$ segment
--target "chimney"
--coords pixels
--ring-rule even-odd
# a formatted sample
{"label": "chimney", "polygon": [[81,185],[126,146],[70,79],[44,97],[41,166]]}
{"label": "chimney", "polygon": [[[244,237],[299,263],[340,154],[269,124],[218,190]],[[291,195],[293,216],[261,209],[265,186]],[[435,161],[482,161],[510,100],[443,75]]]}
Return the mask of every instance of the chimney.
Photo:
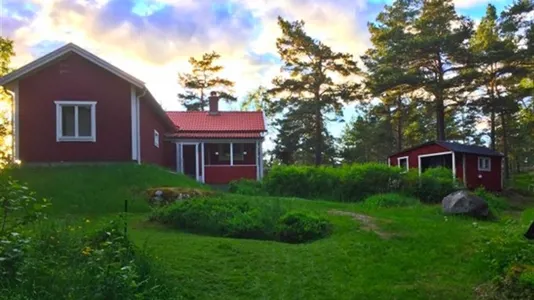
{"label": "chimney", "polygon": [[218,106],[219,98],[219,97],[215,91],[213,91],[210,93],[209,100],[209,114],[211,115],[215,115],[219,114]]}

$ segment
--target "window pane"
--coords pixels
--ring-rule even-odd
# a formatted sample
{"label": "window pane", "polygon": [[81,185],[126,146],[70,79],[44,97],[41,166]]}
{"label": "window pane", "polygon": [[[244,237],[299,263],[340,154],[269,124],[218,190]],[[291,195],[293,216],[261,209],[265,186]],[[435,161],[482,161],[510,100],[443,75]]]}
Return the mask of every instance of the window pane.
{"label": "window pane", "polygon": [[407,159],[405,158],[399,160],[399,165],[401,169],[407,169]]}
{"label": "window pane", "polygon": [[62,111],[62,136],[72,137],[75,136],[75,127],[74,123],[75,115],[75,107],[73,106],[63,106],[61,107]]}
{"label": "window pane", "polygon": [[230,144],[219,144],[218,148],[219,152],[218,157],[219,157],[219,161],[230,161]]}
{"label": "window pane", "polygon": [[84,137],[88,137],[92,136],[91,127],[91,106],[78,106],[78,124],[79,136]]}
{"label": "window pane", "polygon": [[233,146],[233,161],[235,162],[239,162],[244,160],[244,144],[240,143],[234,143]]}

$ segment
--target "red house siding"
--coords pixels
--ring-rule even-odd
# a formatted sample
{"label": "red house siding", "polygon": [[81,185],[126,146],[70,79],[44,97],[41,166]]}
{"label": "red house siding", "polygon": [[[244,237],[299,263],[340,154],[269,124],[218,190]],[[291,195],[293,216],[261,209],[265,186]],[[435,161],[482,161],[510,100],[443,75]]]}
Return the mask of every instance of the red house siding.
{"label": "red house siding", "polygon": [[[478,171],[478,159],[479,155],[470,154],[466,154],[466,175],[468,184],[468,188],[474,189],[478,187],[483,186],[488,190],[493,191],[502,191],[501,185],[502,167],[501,163],[502,159],[501,157],[491,157],[491,171]],[[478,178],[480,174],[481,178]]]}
{"label": "red house siding", "polygon": [[233,180],[243,179],[243,178],[255,180],[256,178],[256,166],[205,166],[205,182],[209,184],[226,184]]}
{"label": "red house siding", "polygon": [[410,168],[418,168],[418,156],[421,155],[437,153],[442,152],[447,152],[451,150],[449,150],[438,145],[429,145],[400,153],[394,155],[390,157],[390,166],[398,166],[398,158],[408,156],[408,163]]}
{"label": "red house siding", "polygon": [[[165,150],[165,147],[172,147],[169,142],[164,142],[163,139],[167,129],[163,121],[150,106],[146,99],[141,98],[139,103],[140,115],[140,134],[141,156],[141,163],[156,164],[162,166],[166,166],[168,163],[168,158],[165,154],[169,152]],[[159,148],[155,146],[154,139],[154,129],[159,133]]]}
{"label": "red house siding", "polygon": [[[20,158],[22,162],[59,162],[118,161],[131,161],[131,119],[130,84],[117,76],[75,54],[70,54],[60,61],[44,68],[35,73],[24,78],[19,81],[19,134]],[[96,142],[56,142],[56,107],[54,101],[58,100],[96,101]]]}

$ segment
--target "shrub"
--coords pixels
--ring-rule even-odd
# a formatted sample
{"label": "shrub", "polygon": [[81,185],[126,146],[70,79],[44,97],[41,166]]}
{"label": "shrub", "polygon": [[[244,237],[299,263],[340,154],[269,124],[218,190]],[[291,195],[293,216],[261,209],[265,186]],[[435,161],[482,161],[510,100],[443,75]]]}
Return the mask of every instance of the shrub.
{"label": "shrub", "polygon": [[493,215],[497,215],[502,211],[506,210],[510,207],[506,199],[502,197],[500,197],[486,190],[482,187],[475,189],[474,193],[485,200],[486,200]]}
{"label": "shrub", "polygon": [[515,220],[508,220],[501,232],[491,237],[484,240],[484,246],[479,251],[482,255],[482,262],[487,269],[488,267],[493,277],[492,281],[478,288],[477,293],[479,299],[534,299],[534,244],[530,242],[523,237],[523,229],[519,226]]}
{"label": "shrub", "polygon": [[368,197],[364,202],[364,205],[370,207],[395,207],[412,206],[420,204],[420,201],[417,199],[409,196],[398,194],[390,193],[388,194],[379,194]]}
{"label": "shrub", "polygon": [[281,217],[279,221],[278,234],[280,241],[291,243],[301,243],[316,240],[328,236],[331,231],[332,224],[326,219],[310,213],[302,212],[296,211],[298,212],[290,212]]}
{"label": "shrub", "polygon": [[373,194],[391,192],[396,190],[396,183],[401,181],[401,170],[398,168],[392,168],[382,164],[370,163],[368,164],[359,164],[349,165],[338,168],[331,167],[295,166],[279,166],[273,167],[264,179],[263,185],[265,190],[269,195],[299,197],[313,199],[319,198],[332,200],[353,202],[360,201]]}
{"label": "shrub", "polygon": [[243,179],[239,180],[231,181],[229,185],[229,192],[237,194],[253,196],[264,195],[266,194],[264,190],[261,182],[255,180],[247,179]]}
{"label": "shrub", "polygon": [[295,215],[301,216],[295,212],[286,214],[286,210],[281,207],[279,202],[261,203],[242,199],[210,198],[208,199],[200,199],[178,202],[170,206],[156,209],[150,217],[150,221],[156,221],[171,227],[210,235],[226,237],[266,240],[279,240],[285,242],[298,243],[316,239],[324,236],[322,232],[325,220],[313,215],[305,215],[293,225],[291,217]]}
{"label": "shrub", "polygon": [[157,221],[172,227],[183,229],[195,232],[227,237],[263,239],[274,239],[276,230],[275,226],[278,219],[284,212],[276,203],[270,204],[253,204],[249,201],[232,199],[210,198],[178,202],[165,208],[156,209],[149,218],[153,221]]}
{"label": "shrub", "polygon": [[402,180],[402,190],[405,194],[415,196],[423,202],[426,203],[440,203],[445,196],[455,191],[457,187],[457,183],[453,176],[452,171],[446,168],[431,168],[426,170],[420,176],[417,169],[413,169],[403,175]]}
{"label": "shrub", "polygon": [[180,201],[188,199],[214,195],[217,194],[213,191],[193,188],[175,187],[160,187],[158,188],[151,188],[146,191],[148,198],[149,204],[156,206],[168,205],[177,201]]}
{"label": "shrub", "polygon": [[167,299],[171,294],[156,274],[148,257],[131,244],[124,234],[124,231],[115,221],[93,233],[88,234],[59,223],[49,223],[33,235],[24,254],[24,258],[17,268],[17,272],[12,276],[3,278],[0,288],[1,292],[22,298],[45,299],[87,299],[88,294],[93,299]]}

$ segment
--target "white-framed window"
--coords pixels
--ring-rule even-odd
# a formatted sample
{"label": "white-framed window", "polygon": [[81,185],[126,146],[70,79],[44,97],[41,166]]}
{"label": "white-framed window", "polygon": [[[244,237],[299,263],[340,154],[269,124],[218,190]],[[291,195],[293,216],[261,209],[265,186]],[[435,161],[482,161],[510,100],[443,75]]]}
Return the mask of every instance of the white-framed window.
{"label": "white-framed window", "polygon": [[160,139],[159,132],[156,130],[154,130],[154,146],[158,148],[159,148],[160,143]]}
{"label": "white-framed window", "polygon": [[405,157],[399,157],[398,160],[398,166],[405,172],[409,171],[409,157],[407,156],[403,156]]}
{"label": "white-framed window", "polygon": [[491,171],[491,159],[488,157],[478,157],[478,170],[481,171]]}
{"label": "white-framed window", "polygon": [[56,140],[59,142],[63,141],[80,142],[96,142],[96,102],[92,101],[55,101],[56,109]]}

